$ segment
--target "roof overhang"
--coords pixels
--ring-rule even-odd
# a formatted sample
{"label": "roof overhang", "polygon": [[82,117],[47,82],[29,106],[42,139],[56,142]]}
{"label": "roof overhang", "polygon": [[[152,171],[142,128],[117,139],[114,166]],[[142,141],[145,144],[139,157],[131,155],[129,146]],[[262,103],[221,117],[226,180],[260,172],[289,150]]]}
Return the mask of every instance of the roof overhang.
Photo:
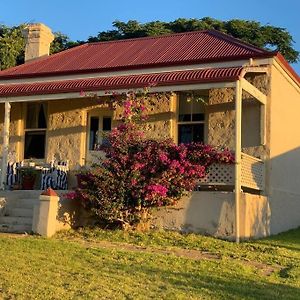
{"label": "roof overhang", "polygon": [[229,68],[216,68],[182,71],[132,75],[91,78],[42,82],[26,83],[0,84],[0,98],[5,98],[35,96],[42,95],[43,97],[47,95],[77,93],[78,97],[80,96],[80,92],[91,92],[123,90],[143,88],[146,87],[155,87],[156,90],[160,90],[161,87],[202,84],[209,83],[234,82],[239,79],[243,72],[243,67],[233,67]]}

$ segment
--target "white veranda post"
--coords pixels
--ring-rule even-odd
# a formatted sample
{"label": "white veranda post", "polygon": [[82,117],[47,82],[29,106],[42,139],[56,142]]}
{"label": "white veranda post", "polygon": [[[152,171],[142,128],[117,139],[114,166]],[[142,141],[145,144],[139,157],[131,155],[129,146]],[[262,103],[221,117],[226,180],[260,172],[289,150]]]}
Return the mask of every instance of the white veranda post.
{"label": "white veranda post", "polygon": [[241,82],[238,80],[236,83],[235,109],[235,189],[234,187],[235,193],[235,228],[236,242],[239,243],[240,239],[240,206],[241,184],[241,135],[242,113],[242,89]]}
{"label": "white veranda post", "polygon": [[9,137],[10,117],[10,113],[11,105],[9,102],[5,102],[5,109],[4,120],[3,135],[2,154],[2,164],[1,169],[2,169],[1,173],[1,177],[0,188],[3,189],[5,188],[5,184],[6,180],[8,154],[9,142]]}

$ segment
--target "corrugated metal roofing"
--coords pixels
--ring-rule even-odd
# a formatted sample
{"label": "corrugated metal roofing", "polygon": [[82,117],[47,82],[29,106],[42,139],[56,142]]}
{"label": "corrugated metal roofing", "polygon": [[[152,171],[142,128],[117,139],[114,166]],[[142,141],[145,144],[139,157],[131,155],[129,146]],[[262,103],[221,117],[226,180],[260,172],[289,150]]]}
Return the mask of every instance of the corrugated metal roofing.
{"label": "corrugated metal roofing", "polygon": [[260,57],[271,56],[275,54],[253,46],[232,37],[213,30],[207,31],[199,31],[161,36],[105,42],[85,44],[59,53],[0,72],[0,79],[11,78],[18,78],[66,74],[98,72],[112,70],[145,68],[150,67],[172,65],[182,65],[216,61],[224,61]]}
{"label": "corrugated metal roofing", "polygon": [[118,76],[70,80],[69,80],[29,83],[15,84],[4,84],[0,85],[0,97],[17,96],[39,95],[59,93],[75,92],[86,91],[126,89],[146,87],[151,85],[160,86],[187,84],[210,82],[233,81],[238,79],[243,69],[242,67],[235,67],[233,68],[218,68],[170,72],[136,75]]}

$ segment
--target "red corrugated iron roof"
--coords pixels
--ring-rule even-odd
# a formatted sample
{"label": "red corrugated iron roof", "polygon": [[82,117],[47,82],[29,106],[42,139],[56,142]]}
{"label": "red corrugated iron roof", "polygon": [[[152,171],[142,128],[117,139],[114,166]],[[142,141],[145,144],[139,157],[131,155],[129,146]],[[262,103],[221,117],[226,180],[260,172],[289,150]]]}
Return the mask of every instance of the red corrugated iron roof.
{"label": "red corrugated iron roof", "polygon": [[155,67],[160,66],[179,65],[183,65],[207,62],[236,60],[259,57],[267,57],[274,56],[274,53],[253,46],[243,42],[228,35],[212,30],[199,31],[153,37],[104,42],[92,43],[86,44],[46,57],[15,67],[0,72],[0,79],[58,75],[63,74],[86,73],[96,72]]}
{"label": "red corrugated iron roof", "polygon": [[104,77],[56,81],[15,84],[6,84],[0,85],[0,97],[18,96],[39,95],[73,92],[88,91],[112,90],[121,89],[128,89],[145,87],[153,85],[158,86],[162,86],[186,84],[190,84],[210,82],[233,81],[238,79],[243,69],[242,67],[235,67],[231,68],[218,68],[170,72],[136,75]]}

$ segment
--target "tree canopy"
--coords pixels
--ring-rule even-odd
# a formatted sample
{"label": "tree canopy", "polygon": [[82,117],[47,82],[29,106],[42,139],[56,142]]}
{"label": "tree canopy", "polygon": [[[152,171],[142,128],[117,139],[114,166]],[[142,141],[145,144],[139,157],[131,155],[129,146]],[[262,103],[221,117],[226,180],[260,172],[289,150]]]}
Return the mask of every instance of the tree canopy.
{"label": "tree canopy", "polygon": [[[227,21],[223,21],[207,17],[200,19],[188,19],[180,18],[170,22],[154,21],[145,23],[141,23],[135,20],[129,20],[128,22],[114,21],[112,30],[102,31],[95,36],[91,36],[85,41],[71,41],[68,36],[60,32],[54,33],[55,38],[51,45],[50,52],[51,54],[59,52],[81,44],[87,42],[106,41],[151,36],[156,36],[164,34],[177,33],[200,30],[214,29],[230,35],[253,45],[269,50],[277,50],[291,63],[297,62],[299,58],[299,53],[294,47],[293,36],[284,28],[267,25],[262,25],[260,22],[235,19]],[[24,23],[18,26],[9,27],[4,25],[0,25],[0,70],[5,69],[20,64],[24,62],[24,39],[21,32],[25,25]]]}

